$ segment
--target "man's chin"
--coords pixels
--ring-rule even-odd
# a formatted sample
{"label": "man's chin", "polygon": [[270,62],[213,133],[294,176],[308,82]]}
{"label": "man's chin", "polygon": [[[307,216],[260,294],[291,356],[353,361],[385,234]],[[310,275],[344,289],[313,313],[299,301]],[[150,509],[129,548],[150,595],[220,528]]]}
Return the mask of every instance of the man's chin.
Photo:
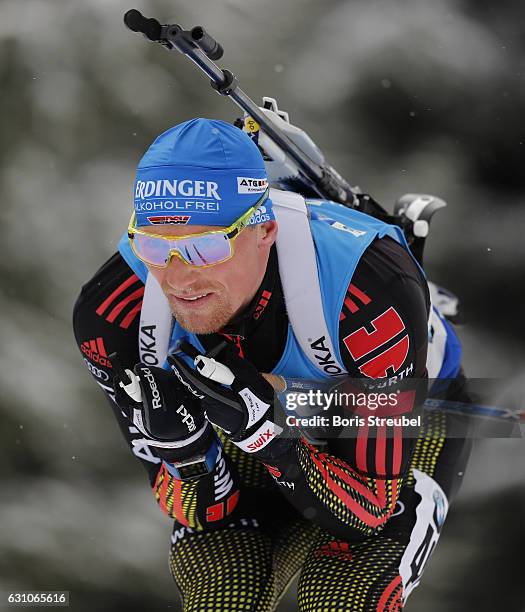
{"label": "man's chin", "polygon": [[196,334],[211,334],[220,331],[229,321],[231,317],[226,310],[215,310],[210,313],[197,313],[185,312],[180,309],[175,309],[172,307],[173,314],[178,323],[188,332]]}

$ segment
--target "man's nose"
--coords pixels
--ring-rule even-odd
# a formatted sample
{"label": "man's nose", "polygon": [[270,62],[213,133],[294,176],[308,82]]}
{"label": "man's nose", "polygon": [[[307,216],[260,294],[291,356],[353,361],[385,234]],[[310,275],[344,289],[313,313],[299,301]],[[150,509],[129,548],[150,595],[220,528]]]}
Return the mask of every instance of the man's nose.
{"label": "man's nose", "polygon": [[180,257],[173,253],[166,269],[165,279],[169,286],[174,289],[181,289],[194,283],[200,277],[200,271],[198,267],[187,264],[180,259]]}

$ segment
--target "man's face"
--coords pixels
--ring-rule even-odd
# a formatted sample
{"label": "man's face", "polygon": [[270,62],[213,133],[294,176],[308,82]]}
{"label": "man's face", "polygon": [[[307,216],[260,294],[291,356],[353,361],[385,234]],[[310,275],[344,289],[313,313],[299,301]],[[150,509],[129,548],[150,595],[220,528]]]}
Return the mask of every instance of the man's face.
{"label": "man's face", "polygon": [[[174,316],[183,328],[194,333],[204,334],[217,332],[250,302],[263,279],[271,247],[277,235],[277,224],[274,220],[242,230],[234,242],[234,256],[227,261],[208,267],[202,268],[188,265],[174,255],[166,268],[149,267],[149,271],[153,274],[167,297]],[[209,231],[222,228],[205,226],[177,227],[165,225],[156,227],[140,228],[148,233],[167,236],[180,236]]]}

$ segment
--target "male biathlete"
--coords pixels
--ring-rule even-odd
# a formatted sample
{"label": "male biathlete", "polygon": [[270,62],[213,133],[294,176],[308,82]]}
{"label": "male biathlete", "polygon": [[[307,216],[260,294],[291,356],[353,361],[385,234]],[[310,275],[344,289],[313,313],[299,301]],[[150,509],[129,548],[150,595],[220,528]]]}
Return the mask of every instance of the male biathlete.
{"label": "male biathlete", "polygon": [[[340,381],[347,377],[369,381],[379,378],[382,388],[395,392],[399,382],[427,377],[430,300],[424,273],[411,255],[399,229],[330,202],[307,201],[299,194],[269,189],[264,161],[258,147],[242,130],[219,120],[195,119],[173,127],[157,138],[140,161],[137,172],[133,215],[118,250],[83,288],[74,309],[74,332],[85,363],[105,393],[129,447],[143,465],[160,508],[174,523],[169,563],[186,612],[210,610],[266,612],[274,609],[292,578],[299,572],[298,605],[301,612],[400,610],[418,581],[439,537],[450,502],[458,488],[470,448],[463,438],[447,438],[447,417],[436,412],[424,416],[420,436],[407,435],[404,426],[355,421],[352,435],[328,435],[321,441],[282,417],[284,409],[275,392],[299,380]],[[439,376],[456,379],[446,393],[460,398],[462,376],[458,363],[451,363],[450,351]],[[439,325],[453,335],[444,319]]]}

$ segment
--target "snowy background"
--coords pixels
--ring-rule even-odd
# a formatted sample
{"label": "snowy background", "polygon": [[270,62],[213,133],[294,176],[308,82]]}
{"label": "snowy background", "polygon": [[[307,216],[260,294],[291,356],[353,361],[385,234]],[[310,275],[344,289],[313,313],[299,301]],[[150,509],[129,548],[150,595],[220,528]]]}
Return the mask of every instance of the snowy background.
{"label": "snowy background", "polygon": [[[519,394],[525,387],[525,120],[525,68],[524,5],[517,0],[286,0],[223,0],[127,2],[120,0],[1,0],[0,5],[0,182],[2,239],[0,414],[0,589],[63,589],[71,592],[73,610],[181,610],[167,564],[170,522],[157,507],[142,469],[126,447],[107,404],[85,368],[71,332],[71,310],[80,287],[112,253],[129,216],[134,166],[154,137],[175,123],[197,116],[234,120],[235,106],[212,92],[205,79],[183,56],[168,53],[124,29],[123,11],[134,7],[165,21],[205,25],[226,49],[223,65],[230,68],[253,99],[274,96],[295,123],[306,129],[341,173],[391,209],[396,198],[406,192],[431,192],[449,201],[449,208],[435,217],[426,255],[428,275],[461,296],[467,321],[460,331],[465,347],[465,370],[472,376],[504,377]],[[411,596],[406,610],[422,612],[523,611],[523,552],[525,548],[525,443],[520,440],[477,440],[465,482],[421,586]],[[291,612],[296,609],[292,595],[279,608]]]}

